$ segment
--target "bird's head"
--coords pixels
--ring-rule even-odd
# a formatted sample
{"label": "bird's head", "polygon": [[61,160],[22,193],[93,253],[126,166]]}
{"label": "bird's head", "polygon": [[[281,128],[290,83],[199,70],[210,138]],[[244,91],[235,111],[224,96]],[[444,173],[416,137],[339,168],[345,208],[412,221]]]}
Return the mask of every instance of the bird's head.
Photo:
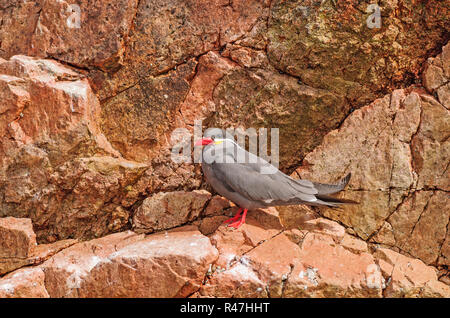
{"label": "bird's head", "polygon": [[208,137],[198,140],[195,144],[195,146],[204,146],[208,145],[213,144],[217,145],[222,143],[226,140],[225,139],[221,139],[212,137]]}

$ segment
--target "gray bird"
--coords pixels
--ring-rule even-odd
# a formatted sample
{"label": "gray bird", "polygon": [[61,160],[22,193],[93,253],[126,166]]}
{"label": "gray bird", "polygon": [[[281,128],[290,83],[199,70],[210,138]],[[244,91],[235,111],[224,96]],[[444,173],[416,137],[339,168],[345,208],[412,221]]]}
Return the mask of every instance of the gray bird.
{"label": "gray bird", "polygon": [[335,198],[327,195],[339,192],[344,189],[351,177],[350,173],[336,184],[326,184],[294,179],[283,173],[267,161],[243,149],[233,139],[211,138],[202,138],[194,146],[204,146],[202,154],[202,169],[207,182],[220,194],[236,204],[240,208],[234,217],[224,222],[237,229],[245,222],[246,214],[249,209],[262,208],[273,206],[280,206],[304,204],[314,206],[325,206],[336,208],[343,204],[353,204],[358,202]]}

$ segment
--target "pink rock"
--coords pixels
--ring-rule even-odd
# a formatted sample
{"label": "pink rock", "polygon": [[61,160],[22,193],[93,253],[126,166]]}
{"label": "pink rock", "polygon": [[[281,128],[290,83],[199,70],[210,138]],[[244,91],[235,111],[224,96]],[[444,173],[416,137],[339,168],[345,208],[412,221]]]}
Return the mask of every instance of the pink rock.
{"label": "pink rock", "polygon": [[301,230],[305,230],[310,232],[323,234],[332,237],[336,242],[340,242],[344,238],[345,232],[345,228],[336,222],[323,218],[318,218],[309,220],[300,225],[299,227]]}
{"label": "pink rock", "polygon": [[450,297],[450,287],[443,283],[437,280],[436,270],[432,267],[425,264],[420,260],[407,257],[388,249],[383,248],[379,248],[374,255],[383,269],[384,275],[388,277],[386,290],[384,294],[387,297]]}
{"label": "pink rock", "polygon": [[321,214],[339,222],[352,229],[356,235],[365,240],[390,246],[396,246],[429,264],[434,263],[440,256],[439,252],[447,232],[448,216],[445,208],[448,197],[445,192],[449,187],[448,171],[449,142],[445,127],[450,114],[448,110],[433,97],[425,93],[423,89],[411,88],[407,90],[397,90],[352,113],[343,123],[340,128],[327,134],[321,144],[305,157],[303,166],[297,169],[297,173],[303,178],[323,182],[335,182],[349,172],[353,173],[350,183],[340,196],[359,202],[359,204],[344,206],[342,210],[336,210],[321,208]]}
{"label": "pink rock", "polygon": [[353,254],[343,247],[335,244],[332,238],[324,235],[311,233],[307,235],[302,244],[299,259],[292,271],[286,283],[284,296],[290,297],[381,297],[384,281],[380,271],[373,258],[370,254],[364,252],[359,254]]}
{"label": "pink rock", "polygon": [[222,268],[226,269],[230,267],[240,256],[249,251],[253,247],[246,237],[243,232],[248,225],[244,224],[236,231],[229,228],[224,225],[219,227],[214,233],[210,235],[210,239],[212,244],[216,247],[219,252],[219,257],[217,261],[216,260],[216,265]]}
{"label": "pink rock", "polygon": [[258,277],[258,273],[253,270],[246,262],[245,259],[241,262],[239,261],[234,264],[227,270],[216,269],[217,273],[212,273],[212,277],[208,279],[205,285],[200,290],[200,295],[204,297],[226,297],[251,298],[268,297],[265,282]]}
{"label": "pink rock", "polygon": [[284,234],[281,234],[263,243],[245,255],[252,267],[268,285],[268,292],[270,297],[283,297],[283,288],[284,282],[290,275],[296,261],[299,257],[300,249],[297,245],[290,241]]}
{"label": "pink rock", "polygon": [[403,202],[393,214],[387,220],[391,226],[395,242],[394,246],[398,246],[403,250],[429,264],[435,263],[441,255],[446,258],[450,257],[443,243],[448,235],[447,230],[450,213],[446,208],[449,203],[449,198],[448,194],[442,191],[417,191],[411,195],[405,198]]}
{"label": "pink rock", "polygon": [[438,67],[439,66],[432,65],[430,60],[428,60],[428,64],[423,73],[423,83],[425,87],[428,91],[432,92],[446,82],[442,68]]}
{"label": "pink rock", "polygon": [[41,268],[25,268],[16,271],[10,274],[0,278],[0,298],[50,298],[45,287],[45,274]]}
{"label": "pink rock", "polygon": [[200,286],[211,263],[217,259],[217,251],[210,243],[209,239],[204,236],[194,227],[183,227],[176,230],[147,236],[139,235],[129,232],[114,234],[89,242],[77,244],[55,255],[40,266],[45,269],[47,290],[52,297],[185,297],[196,291]]}

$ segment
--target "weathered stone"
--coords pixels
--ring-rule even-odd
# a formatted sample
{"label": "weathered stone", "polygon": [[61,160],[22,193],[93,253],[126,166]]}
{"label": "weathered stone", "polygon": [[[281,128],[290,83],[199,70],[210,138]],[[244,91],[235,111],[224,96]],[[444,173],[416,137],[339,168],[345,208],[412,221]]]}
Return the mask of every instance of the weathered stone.
{"label": "weathered stone", "polygon": [[229,297],[249,298],[268,297],[265,283],[258,278],[258,273],[251,268],[247,262],[246,257],[242,261],[238,261],[234,264],[229,269],[224,271],[219,269],[217,273],[212,273],[213,275],[200,290],[200,296],[217,297],[224,297],[231,298]]}
{"label": "weathered stone", "polygon": [[227,221],[228,217],[226,216],[213,216],[211,217],[205,217],[197,221],[193,222],[193,224],[198,226],[200,232],[205,235],[209,235],[215,232],[219,227],[219,226],[223,224],[226,219]]}
{"label": "weathered stone", "polygon": [[276,208],[279,214],[279,218],[284,228],[289,229],[298,228],[302,226],[306,222],[315,219],[320,216],[310,207],[305,205],[295,205],[293,206],[281,206]]}
{"label": "weathered stone", "polygon": [[298,83],[297,79],[279,73],[274,68],[253,68],[249,70],[242,68],[236,68],[224,76],[214,89],[213,100],[216,106],[209,122],[210,127],[228,127],[245,129],[274,128],[279,128],[279,139],[280,167],[284,169],[297,164],[303,156],[319,144],[324,135],[332,129],[336,128],[343,119],[350,108],[343,98],[328,91],[314,88]]}
{"label": "weathered stone", "polygon": [[429,264],[436,264],[441,253],[447,259],[450,255],[446,250],[440,250],[446,238],[450,214],[447,208],[450,203],[448,194],[442,191],[416,191],[413,195],[407,198],[397,210],[387,220],[392,227],[392,233],[395,239],[394,245]]}
{"label": "weathered stone", "polygon": [[0,39],[3,56],[9,57],[18,54],[23,54],[41,57],[51,57],[83,68],[96,67],[109,71],[117,69],[123,59],[124,45],[131,27],[132,20],[136,14],[137,0],[124,0],[122,1],[83,1],[73,4],[62,1],[33,1],[29,3],[16,3],[8,7],[3,13],[6,21],[0,29]]}
{"label": "weathered stone", "polygon": [[378,248],[374,255],[378,262],[383,261],[392,266],[389,268],[384,265],[385,270],[389,271],[384,273],[388,276],[387,285],[386,289],[384,293],[385,297],[450,297],[450,288],[442,282],[437,281],[437,277],[435,269],[431,266],[427,266],[420,260],[407,257],[388,249]]}
{"label": "weathered stone", "polygon": [[431,92],[443,85],[446,82],[442,68],[432,65],[430,60],[429,58],[428,63],[429,63],[424,71],[423,76],[423,83],[426,89]]}
{"label": "weathered stone", "polygon": [[195,227],[184,227],[176,230],[148,236],[138,235],[131,232],[125,232],[111,235],[85,243],[79,243],[59,253],[40,266],[45,269],[47,290],[51,297],[185,297],[191,294],[199,288],[210,265],[217,257],[217,252],[206,237],[197,231]]}
{"label": "weathered stone", "polygon": [[[370,2],[351,1],[327,2],[291,0],[287,1],[278,0],[272,3],[271,17],[268,27],[268,57],[278,69],[300,78],[306,84],[317,88],[326,89],[340,95],[344,95],[351,104],[361,106],[386,94],[389,89],[409,86],[419,73],[430,52],[439,50],[442,38],[448,28],[442,16],[449,13],[440,1],[429,1],[425,4],[405,1],[386,1],[377,4],[380,14],[380,25],[372,25],[377,8],[369,7]],[[423,16],[427,16],[427,26],[437,26],[430,29],[422,27]]]}
{"label": "weathered stone", "polygon": [[208,216],[223,215],[225,210],[229,208],[230,208],[230,201],[227,199],[223,197],[217,195],[212,197],[207,206],[204,212],[204,216]]}
{"label": "weathered stone", "polygon": [[[445,192],[448,188],[449,139],[445,128],[450,117],[450,112],[432,97],[419,90],[396,90],[391,94],[355,111],[345,120],[340,129],[330,132],[324,139],[321,145],[307,155],[297,172],[302,178],[323,182],[334,182],[349,172],[353,172],[350,184],[339,196],[356,201],[360,204],[346,206],[341,210],[321,209],[322,215],[341,222],[354,230],[359,237],[390,246],[396,246],[421,259],[428,264],[436,263],[444,240],[449,217],[445,208],[448,196]],[[433,195],[433,199],[424,211],[426,203]],[[430,223],[427,218],[434,218]]]}
{"label": "weathered stone", "polygon": [[32,265],[37,265],[43,262],[55,254],[64,249],[76,243],[78,241],[69,239],[59,241],[49,244],[40,244],[35,247],[30,255],[26,258],[9,257],[7,258],[0,258],[0,275],[6,274],[15,270],[22,267]]}
{"label": "weathered stone", "polygon": [[447,128],[450,122],[450,111],[444,107],[431,97],[427,95],[422,95],[421,98],[422,111],[421,116],[421,123],[418,131],[414,136],[411,142],[411,151],[413,162],[413,169],[418,175],[417,189],[430,188],[436,188],[446,190],[450,190],[450,173],[448,169],[448,165],[450,153],[450,141],[449,139],[450,133]]}
{"label": "weathered stone", "polygon": [[29,257],[34,251],[36,247],[36,236],[34,232],[31,220],[22,218],[6,217],[0,219],[0,261],[10,258],[25,259]]}
{"label": "weathered stone", "polygon": [[296,263],[285,284],[284,297],[381,297],[382,290],[384,286],[384,280],[379,269],[371,255],[365,252],[358,254],[352,253],[343,247],[335,244],[332,238],[324,235],[311,233],[306,236],[302,243],[299,258],[299,262]]}
{"label": "weathered stone", "polygon": [[[264,210],[255,210],[255,213],[248,213],[246,220],[246,223],[236,230],[225,225],[219,227],[210,237],[212,244],[219,250],[219,257],[216,263],[219,266],[227,269],[242,256],[253,248],[266,241],[281,232],[281,228],[277,227],[273,227],[274,223],[272,219],[268,217],[264,218]],[[263,217],[259,219],[257,217],[258,215]],[[263,222],[269,219],[269,222]]]}
{"label": "weathered stone", "polygon": [[266,283],[269,297],[282,297],[284,292],[283,288],[285,282],[288,278],[296,261],[299,257],[300,248],[288,239],[284,234],[280,234],[258,246],[248,253],[246,255],[252,267]]}
{"label": "weathered stone", "polygon": [[180,112],[182,116],[180,119],[184,124],[193,125],[195,120],[203,120],[210,116],[211,114],[216,108],[213,98],[213,94],[216,87],[225,75],[230,73],[239,67],[216,52],[211,51],[199,58],[196,73],[191,83],[189,92],[180,107]]}
{"label": "weathered stone", "polygon": [[[0,297],[404,297],[449,297],[447,266],[450,260],[448,223],[449,157],[450,44],[444,45],[448,31],[448,8],[440,1],[385,1],[378,3],[381,14],[381,27],[370,27],[374,16],[366,1],[239,0],[163,0],[78,1],[73,5],[64,1],[0,1],[0,215],[31,218],[39,242],[53,242],[29,249],[31,237],[7,239],[7,257],[0,256],[0,275],[12,271],[0,280]],[[298,206],[249,211],[246,224],[236,230],[221,224],[238,210],[225,199],[190,191],[203,188],[200,165],[173,162],[171,154],[180,138],[189,137],[200,120],[205,127],[280,128],[280,168],[291,173],[301,162],[303,166],[292,175],[320,182],[334,182],[352,171],[352,180],[340,196],[360,202],[340,210],[320,209]],[[148,232],[176,227],[168,232],[145,236],[123,231],[133,226],[137,231]],[[32,233],[29,225],[6,232]],[[83,243],[63,238],[100,238]],[[394,250],[422,260],[399,255]],[[177,227],[190,222],[194,227]]]}
{"label": "weathered stone", "polygon": [[0,298],[49,298],[49,295],[46,289],[44,280],[45,276],[44,271],[40,268],[24,268],[7,275],[0,279]]}
{"label": "weathered stone", "polygon": [[[14,56],[8,61],[3,60],[0,65],[0,80],[0,86],[5,87],[0,92],[2,101],[0,123],[0,194],[2,198],[0,202],[0,216],[12,215],[32,218],[39,241],[48,242],[63,238],[76,237],[90,238],[123,228],[128,222],[128,211],[117,210],[122,200],[130,196],[126,188],[137,180],[147,168],[147,165],[124,160],[105,138],[98,125],[100,106],[87,81],[78,74],[54,61],[37,59],[21,56]],[[134,194],[128,206],[138,200],[138,195]]]}
{"label": "weathered stone", "polygon": [[358,254],[364,252],[368,252],[368,247],[366,242],[353,236],[346,233],[340,242],[341,247],[342,246],[353,253]]}
{"label": "weathered stone", "polygon": [[149,233],[159,230],[172,228],[194,220],[200,215],[211,196],[210,193],[204,190],[197,190],[190,192],[183,192],[181,191],[165,193],[158,193],[144,200],[142,204],[136,211],[133,217],[133,229],[140,233],[144,232]]}
{"label": "weathered stone", "polygon": [[188,63],[182,65],[164,75],[147,77],[118,94],[102,100],[101,127],[106,136],[113,146],[120,151],[122,155],[128,159],[143,162],[149,162],[159,154],[160,148],[167,146],[170,139],[170,132],[174,129],[179,106],[184,100],[189,91],[190,86],[189,82],[194,74],[197,62],[191,59]]}

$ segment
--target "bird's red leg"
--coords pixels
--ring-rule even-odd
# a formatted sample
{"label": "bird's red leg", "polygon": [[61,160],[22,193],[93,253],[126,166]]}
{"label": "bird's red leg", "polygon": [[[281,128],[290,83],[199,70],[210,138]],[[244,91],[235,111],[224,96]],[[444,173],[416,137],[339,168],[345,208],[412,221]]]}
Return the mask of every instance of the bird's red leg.
{"label": "bird's red leg", "polygon": [[224,221],[224,223],[231,223],[237,221],[240,217],[240,215],[243,209],[241,208],[239,208],[239,209],[235,216],[231,218]]}
{"label": "bird's red leg", "polygon": [[234,222],[228,225],[235,228],[238,229],[241,225],[245,223],[246,216],[248,209],[244,209],[242,216],[239,221]]}

